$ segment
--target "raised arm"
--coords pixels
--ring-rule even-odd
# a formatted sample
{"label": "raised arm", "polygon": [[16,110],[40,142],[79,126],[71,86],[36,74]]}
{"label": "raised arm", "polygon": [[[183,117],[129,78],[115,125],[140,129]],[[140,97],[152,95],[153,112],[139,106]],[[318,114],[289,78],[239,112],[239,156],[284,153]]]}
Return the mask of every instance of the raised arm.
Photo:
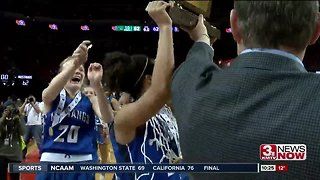
{"label": "raised arm", "polygon": [[32,107],[32,109],[33,107],[38,115],[39,113],[40,115],[41,111],[38,105],[39,103],[36,102],[36,98],[33,96],[31,96],[27,99],[29,99],[29,102]]}
{"label": "raised arm", "polygon": [[172,29],[172,23],[171,19],[167,13],[165,9],[172,4],[161,1],[155,1],[149,3],[146,9],[150,16],[157,24],[159,28],[159,37],[158,48],[153,72],[152,77],[152,82],[149,88],[138,100],[133,103],[130,103],[122,107],[118,112],[115,118],[115,128],[119,127],[122,129],[134,129],[139,126],[143,124],[160,110],[169,99],[170,88],[170,84],[172,73],[174,66],[173,40]]}
{"label": "raised arm", "polygon": [[192,47],[189,51],[185,61],[177,68],[173,76],[171,90],[174,107],[179,106],[182,104],[190,103],[191,99],[185,97],[189,97],[196,93],[195,90],[201,83],[201,87],[208,82],[207,79],[211,77],[212,71],[217,71],[221,69],[213,62],[213,57],[214,53],[213,49],[211,45],[217,38],[210,39],[207,33],[207,30],[204,24],[204,20],[202,14],[198,18],[198,23],[195,28],[191,30],[183,29],[188,32],[191,39],[195,42]]}
{"label": "raised arm", "polygon": [[107,101],[107,96],[106,98],[105,94],[101,81],[103,74],[103,69],[100,63],[91,63],[88,69],[88,75],[87,75],[90,82],[90,86],[92,87],[96,94],[97,95],[90,98],[93,108],[97,116],[101,119],[106,123],[110,123],[113,119],[113,113],[112,109],[110,105]]}
{"label": "raised arm", "polygon": [[37,114],[40,114],[41,112],[40,108],[39,108],[37,103],[35,102],[30,102],[31,105],[35,110]]}
{"label": "raised arm", "polygon": [[60,92],[64,87],[68,80],[72,77],[76,70],[78,68],[87,61],[87,54],[88,50],[86,45],[90,43],[90,41],[83,41],[77,48],[74,52],[71,57],[69,57],[65,60],[63,61],[66,61],[63,66],[64,66],[61,72],[53,78],[49,85],[42,93],[42,100],[44,103],[45,110],[48,111],[50,108],[52,103],[56,98]]}
{"label": "raised arm", "polygon": [[177,69],[174,75],[174,77],[179,73],[186,79],[191,78],[187,76],[189,75],[198,76],[203,73],[204,70],[211,66],[210,70],[211,69],[218,69],[220,68],[213,63],[213,59],[214,51],[212,47],[211,48],[212,43],[216,41],[215,37],[210,38],[207,32],[207,30],[204,24],[204,19],[202,15],[199,15],[198,20],[198,22],[195,28],[191,29],[181,28],[188,33],[191,39],[195,42],[191,49],[190,49],[186,58],[185,62],[180,65]]}

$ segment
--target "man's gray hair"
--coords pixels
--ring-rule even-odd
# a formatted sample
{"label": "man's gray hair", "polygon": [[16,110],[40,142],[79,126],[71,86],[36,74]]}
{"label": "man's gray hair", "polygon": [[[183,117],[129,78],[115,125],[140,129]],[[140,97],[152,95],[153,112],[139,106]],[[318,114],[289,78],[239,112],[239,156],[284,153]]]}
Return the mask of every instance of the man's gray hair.
{"label": "man's gray hair", "polygon": [[235,8],[238,14],[241,34],[246,48],[278,48],[281,46],[289,47],[298,50],[302,50],[306,48],[312,35],[315,31],[316,23],[318,19],[319,5],[318,1],[240,1],[235,1]]}

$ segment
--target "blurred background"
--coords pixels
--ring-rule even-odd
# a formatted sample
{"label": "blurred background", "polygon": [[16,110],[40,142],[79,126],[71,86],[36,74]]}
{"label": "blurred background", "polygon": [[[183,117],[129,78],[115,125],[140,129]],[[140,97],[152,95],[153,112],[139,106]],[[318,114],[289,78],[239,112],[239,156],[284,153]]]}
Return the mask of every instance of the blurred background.
{"label": "blurred background", "polygon": [[[4,100],[9,96],[24,98],[30,94],[34,94],[39,100],[42,91],[54,76],[60,62],[65,58],[71,54],[81,41],[87,39],[92,41],[93,47],[89,53],[89,62],[101,62],[106,52],[117,50],[123,51],[129,53],[143,53],[155,58],[158,38],[157,28],[144,10],[148,2],[147,0],[122,1],[74,0],[63,1],[57,0],[1,0],[0,5],[0,35],[1,39],[0,48],[0,99]],[[231,34],[229,22],[229,15],[233,5],[233,0],[227,0],[223,1],[217,0],[211,0],[211,14],[206,19],[221,30],[222,34],[222,38],[213,45],[215,52],[214,62],[223,67],[228,66],[236,55],[236,46]],[[181,31],[178,27],[174,27],[174,46],[177,66],[183,62],[192,43],[187,34]],[[313,72],[320,70],[320,44],[318,39],[316,45],[310,46],[307,51],[304,62],[306,69]]]}

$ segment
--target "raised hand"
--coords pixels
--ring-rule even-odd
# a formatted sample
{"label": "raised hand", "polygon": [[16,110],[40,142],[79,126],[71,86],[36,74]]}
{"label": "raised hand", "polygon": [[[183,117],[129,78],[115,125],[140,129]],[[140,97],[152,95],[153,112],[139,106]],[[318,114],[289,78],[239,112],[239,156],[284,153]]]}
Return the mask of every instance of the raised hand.
{"label": "raised hand", "polygon": [[198,21],[197,25],[193,29],[189,29],[185,27],[181,27],[181,29],[182,29],[188,33],[191,39],[195,41],[199,40],[203,36],[208,36],[209,39],[209,36],[207,34],[207,30],[204,24],[204,20],[203,15],[199,15],[198,17]]}
{"label": "raised hand", "polygon": [[174,5],[172,4],[174,3],[169,3],[162,1],[152,1],[151,3],[150,1],[145,10],[147,11],[149,15],[156,23],[159,27],[164,26],[172,26],[172,21],[170,17],[166,11],[166,8]]}
{"label": "raised hand", "polygon": [[91,43],[90,41],[86,40],[82,42],[73,53],[71,57],[74,61],[73,60],[74,66],[75,64],[77,68],[78,67],[86,62],[88,57],[88,50],[87,45]]}
{"label": "raised hand", "polygon": [[95,87],[96,87],[101,85],[101,81],[103,74],[103,68],[101,64],[99,63],[91,63],[88,69],[87,76],[90,82],[90,86]]}

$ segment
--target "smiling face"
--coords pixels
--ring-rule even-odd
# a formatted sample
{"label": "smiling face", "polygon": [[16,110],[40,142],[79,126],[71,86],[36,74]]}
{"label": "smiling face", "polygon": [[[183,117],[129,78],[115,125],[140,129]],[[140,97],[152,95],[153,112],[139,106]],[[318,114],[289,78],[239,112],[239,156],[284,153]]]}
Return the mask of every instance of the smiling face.
{"label": "smiling face", "polygon": [[[83,84],[85,76],[85,72],[84,67],[82,64],[75,72],[74,74],[68,81],[64,87],[66,89],[70,91],[75,92],[79,90],[80,90],[80,89]],[[64,66],[64,64],[62,67],[63,70]]]}

